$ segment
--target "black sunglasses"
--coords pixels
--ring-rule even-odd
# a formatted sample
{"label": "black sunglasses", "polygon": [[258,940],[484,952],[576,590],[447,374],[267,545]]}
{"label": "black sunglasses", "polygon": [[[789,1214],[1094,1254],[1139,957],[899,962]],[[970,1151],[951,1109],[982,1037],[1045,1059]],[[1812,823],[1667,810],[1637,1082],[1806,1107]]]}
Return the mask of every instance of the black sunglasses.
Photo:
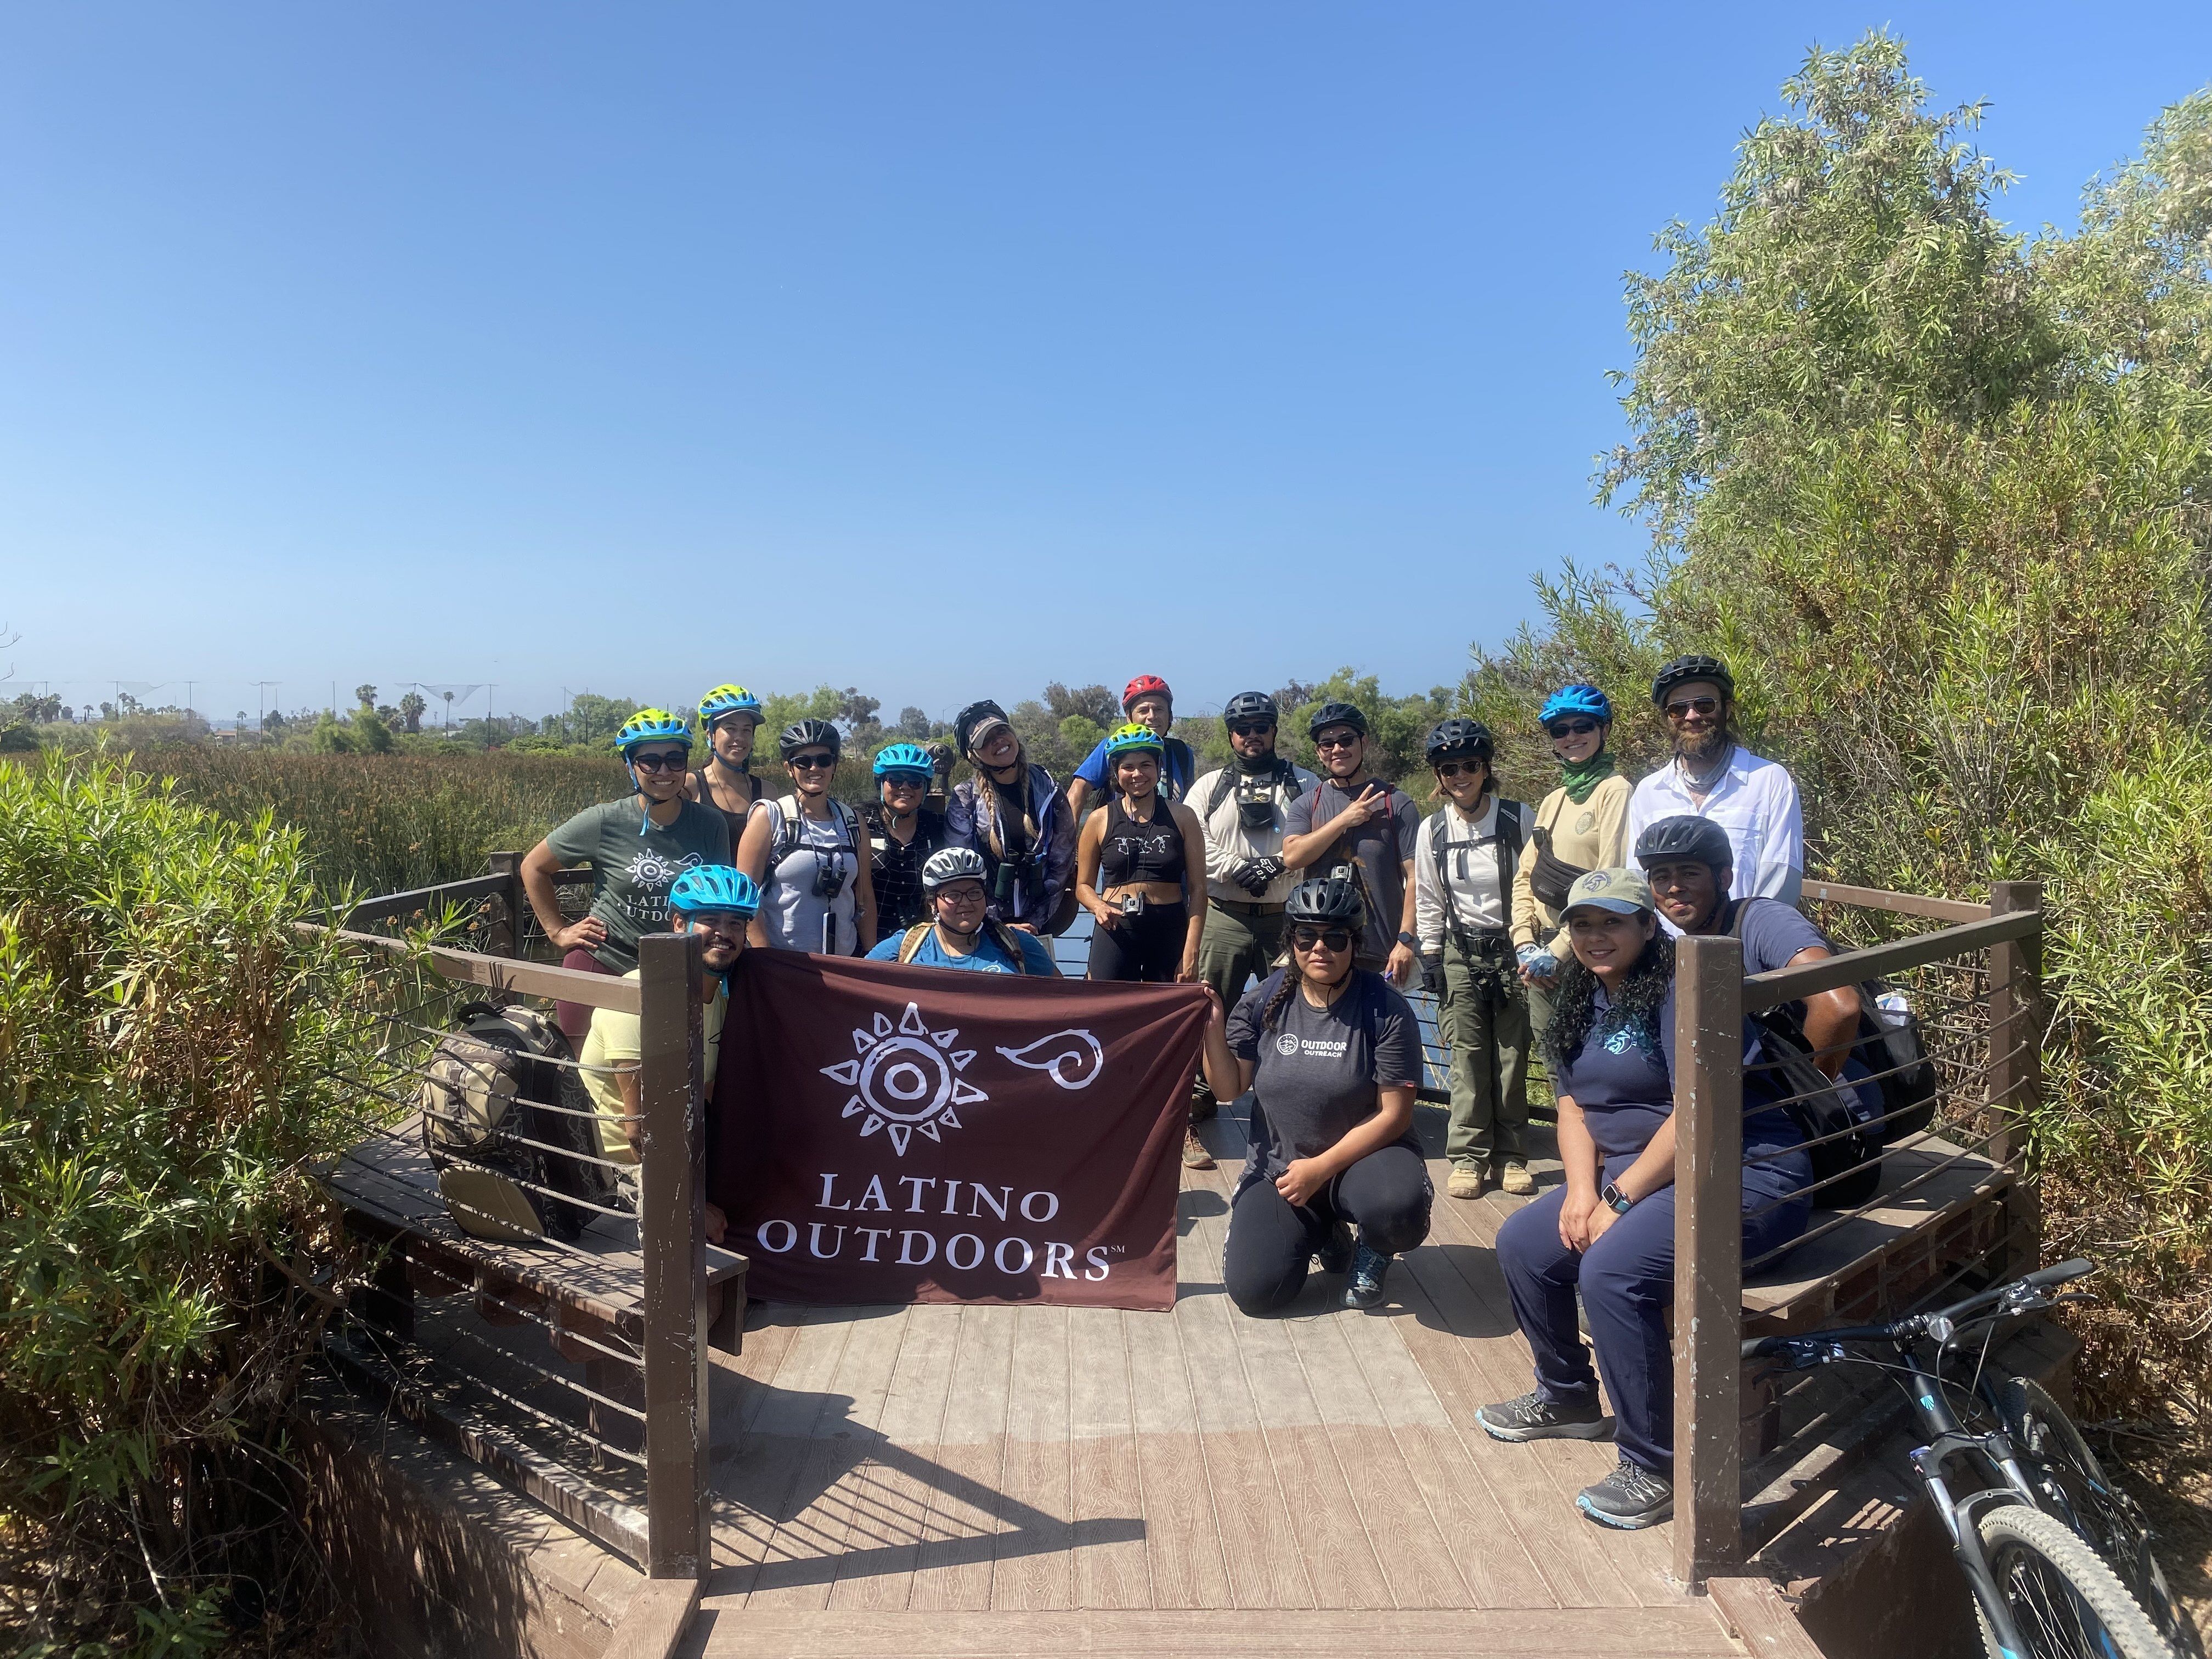
{"label": "black sunglasses", "polygon": [[1228,728],[1231,734],[1237,737],[1249,737],[1272,733],[1277,729],[1274,722],[1232,724]]}
{"label": "black sunglasses", "polygon": [[1464,774],[1471,776],[1483,775],[1488,769],[1485,763],[1479,762],[1462,763],[1455,761],[1438,763],[1434,769],[1440,778],[1454,778]]}
{"label": "black sunglasses", "polygon": [[1565,721],[1553,724],[1547,728],[1547,735],[1555,739],[1582,736],[1599,730],[1599,723],[1592,720],[1582,720],[1570,722]]}
{"label": "black sunglasses", "polygon": [[1316,738],[1315,744],[1316,750],[1349,748],[1362,741],[1360,735],[1356,733],[1348,733],[1341,736],[1327,736]]}
{"label": "black sunglasses", "polygon": [[1707,695],[1673,701],[1665,705],[1665,712],[1670,718],[1680,719],[1692,713],[1710,716],[1716,713],[1720,706],[1718,698]]}
{"label": "black sunglasses", "polygon": [[688,750],[680,750],[672,752],[636,753],[631,757],[631,763],[636,769],[646,772],[681,771],[688,766]]}
{"label": "black sunglasses", "polygon": [[886,787],[896,788],[927,788],[930,781],[929,777],[924,775],[908,773],[887,773],[883,781]]}
{"label": "black sunglasses", "polygon": [[1352,936],[1348,930],[1342,928],[1321,929],[1297,926],[1292,929],[1291,937],[1294,948],[1309,951],[1319,946],[1334,954],[1342,953],[1351,948]]}
{"label": "black sunglasses", "polygon": [[794,769],[809,770],[823,769],[833,769],[836,763],[836,757],[828,753],[816,752],[793,757],[787,763]]}

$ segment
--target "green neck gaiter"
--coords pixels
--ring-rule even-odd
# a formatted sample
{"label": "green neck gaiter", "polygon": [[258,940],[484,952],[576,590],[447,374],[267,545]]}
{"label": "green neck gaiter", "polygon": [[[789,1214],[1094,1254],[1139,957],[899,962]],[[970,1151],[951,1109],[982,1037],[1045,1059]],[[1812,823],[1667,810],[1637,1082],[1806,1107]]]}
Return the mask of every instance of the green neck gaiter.
{"label": "green neck gaiter", "polygon": [[1578,763],[1561,763],[1563,785],[1571,801],[1577,805],[1584,803],[1600,782],[1614,775],[1617,769],[1613,757],[1605,750],[1601,749],[1587,761]]}

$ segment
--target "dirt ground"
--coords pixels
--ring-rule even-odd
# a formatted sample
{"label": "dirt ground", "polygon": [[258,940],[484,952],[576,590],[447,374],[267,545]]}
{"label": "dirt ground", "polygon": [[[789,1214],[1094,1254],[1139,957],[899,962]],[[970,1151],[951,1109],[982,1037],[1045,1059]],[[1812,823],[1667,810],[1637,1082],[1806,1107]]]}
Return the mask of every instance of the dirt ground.
{"label": "dirt ground", "polygon": [[2171,1589],[2187,1607],[2200,1632],[2212,1638],[2212,1445],[2199,1443],[2176,1448],[2173,1436],[2151,1434],[2142,1425],[2122,1425],[2090,1436],[2101,1457],[2110,1453],[2109,1466],[2141,1505],[2154,1532],[2154,1548]]}

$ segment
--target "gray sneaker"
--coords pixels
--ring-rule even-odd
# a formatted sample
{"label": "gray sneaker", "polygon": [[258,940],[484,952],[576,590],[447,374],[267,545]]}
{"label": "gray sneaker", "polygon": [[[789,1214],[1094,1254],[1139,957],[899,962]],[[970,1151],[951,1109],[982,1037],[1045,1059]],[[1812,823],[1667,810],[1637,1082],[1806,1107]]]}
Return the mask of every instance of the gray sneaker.
{"label": "gray sneaker", "polygon": [[1354,1243],[1350,1228],[1340,1220],[1333,1225],[1327,1239],[1313,1255],[1322,1272],[1333,1274],[1349,1273],[1353,1262],[1355,1251]]}
{"label": "gray sneaker", "polygon": [[1579,1407],[1547,1401],[1535,1390],[1510,1400],[1485,1406],[1476,1412],[1477,1420],[1489,1436],[1501,1441],[1521,1443],[1547,1438],[1599,1440],[1612,1437],[1613,1420],[1605,1416],[1595,1401]]}
{"label": "gray sneaker", "polygon": [[1580,1492],[1576,1500],[1577,1507],[1592,1521],[1619,1529],[1639,1529],[1657,1524],[1672,1517],[1673,1486],[1667,1478],[1633,1462],[1623,1456],[1609,1476]]}
{"label": "gray sneaker", "polygon": [[1355,1249],[1341,1304],[1347,1309],[1368,1309],[1380,1304],[1384,1299],[1383,1282],[1393,1257],[1371,1249],[1361,1242]]}

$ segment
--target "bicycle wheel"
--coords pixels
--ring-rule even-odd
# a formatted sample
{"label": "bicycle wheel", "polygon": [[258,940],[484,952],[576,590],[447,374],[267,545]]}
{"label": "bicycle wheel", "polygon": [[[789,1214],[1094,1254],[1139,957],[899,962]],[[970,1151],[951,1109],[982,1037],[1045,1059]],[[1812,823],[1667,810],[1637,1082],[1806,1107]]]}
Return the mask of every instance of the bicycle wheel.
{"label": "bicycle wheel", "polygon": [[2174,1600],[2150,1547],[2149,1530],[2134,1501],[2106,1474],[2101,1464],[2075,1425],[2044,1389],[2030,1379],[2009,1378],[1996,1389],[1996,1402],[2030,1476],[2045,1492],[2044,1508],[2064,1520],[2105,1559],[2181,1659],[2206,1659],[2194,1625]]}
{"label": "bicycle wheel", "polygon": [[2173,1650],[2108,1566],[2061,1520],[2019,1503],[1985,1510],[1976,1523],[1993,1577],[2026,1646],[2025,1656],[2004,1656],[1984,1619],[1980,1628],[1991,1659],[2175,1659]]}

